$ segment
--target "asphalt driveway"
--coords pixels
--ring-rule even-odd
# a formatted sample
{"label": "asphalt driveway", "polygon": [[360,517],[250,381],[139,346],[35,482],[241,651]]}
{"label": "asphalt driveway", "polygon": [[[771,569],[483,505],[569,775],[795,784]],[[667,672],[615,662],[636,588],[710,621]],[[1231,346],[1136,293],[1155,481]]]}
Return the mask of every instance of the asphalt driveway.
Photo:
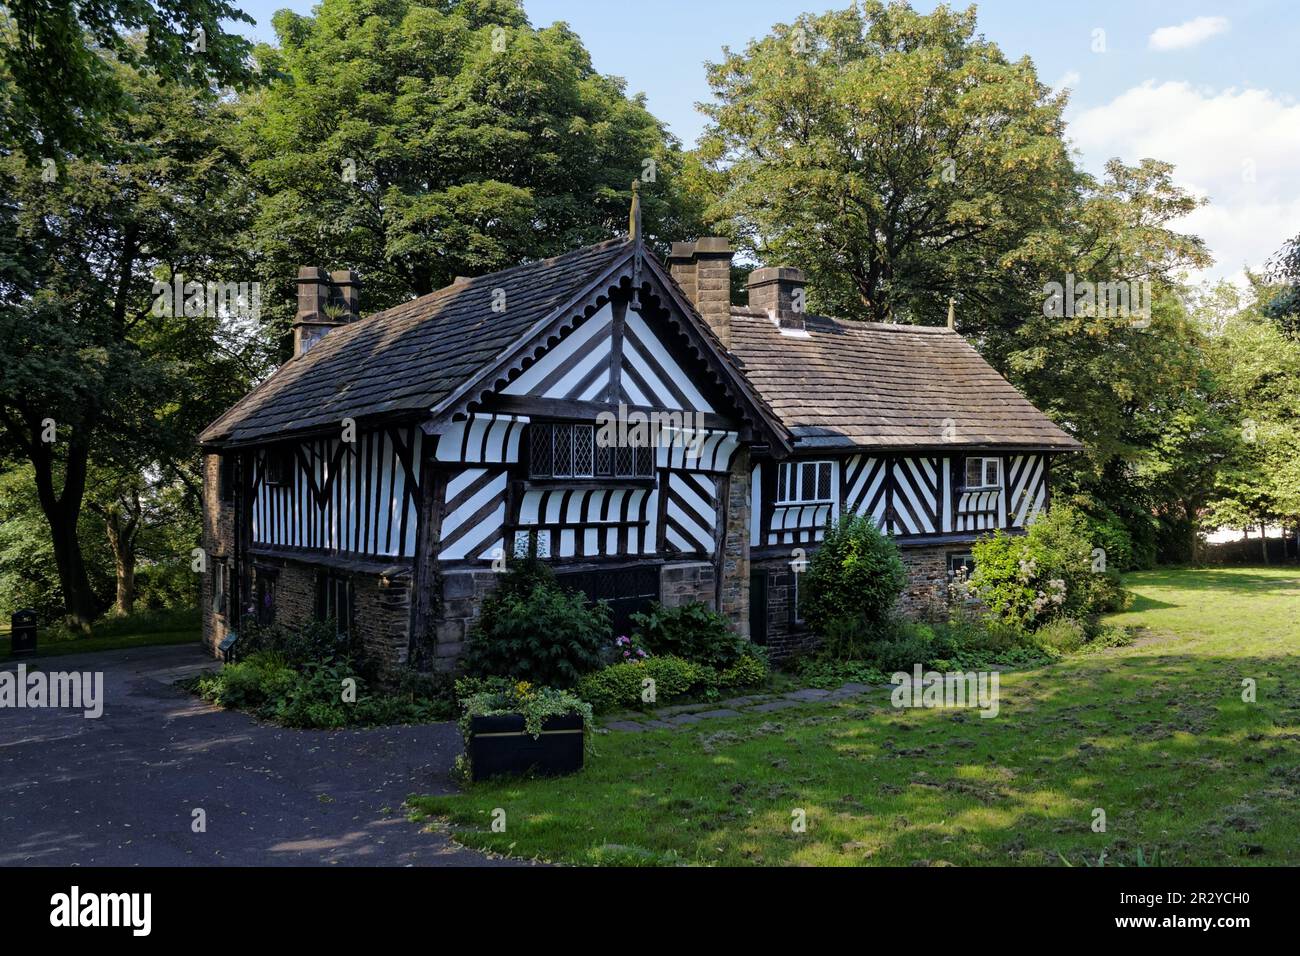
{"label": "asphalt driveway", "polygon": [[[423,832],[407,820],[402,805],[408,794],[450,791],[447,774],[462,745],[454,724],[337,731],[286,730],[207,705],[173,686],[175,680],[216,665],[196,648],[172,645],[29,661],[28,669],[104,672],[104,711],[99,719],[86,719],[79,710],[0,708],[0,865],[463,865],[501,865],[505,862],[452,846],[440,834]],[[195,809],[204,810],[206,832],[194,832]]]}

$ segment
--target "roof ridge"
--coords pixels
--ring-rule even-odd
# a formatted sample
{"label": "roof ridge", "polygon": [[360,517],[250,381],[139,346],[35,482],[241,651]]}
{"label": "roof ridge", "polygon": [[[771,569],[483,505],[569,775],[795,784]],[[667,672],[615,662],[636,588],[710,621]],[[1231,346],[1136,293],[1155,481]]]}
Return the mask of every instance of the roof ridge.
{"label": "roof ridge", "polygon": [[553,266],[567,259],[628,243],[627,237],[617,238],[607,240],[564,252],[555,256],[523,262],[506,268],[456,281],[418,297],[363,317],[357,322],[362,322],[422,303],[434,302],[438,297],[454,291],[461,291],[487,280],[504,276],[521,270],[543,266]]}

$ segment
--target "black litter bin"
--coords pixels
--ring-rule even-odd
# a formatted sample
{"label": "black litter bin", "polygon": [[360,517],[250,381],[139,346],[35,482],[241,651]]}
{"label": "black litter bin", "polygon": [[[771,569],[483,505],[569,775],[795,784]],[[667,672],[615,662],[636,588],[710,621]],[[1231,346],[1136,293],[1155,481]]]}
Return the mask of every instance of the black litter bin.
{"label": "black litter bin", "polygon": [[36,612],[32,610],[20,610],[13,613],[11,617],[11,655],[16,656],[34,653],[37,648],[37,619]]}

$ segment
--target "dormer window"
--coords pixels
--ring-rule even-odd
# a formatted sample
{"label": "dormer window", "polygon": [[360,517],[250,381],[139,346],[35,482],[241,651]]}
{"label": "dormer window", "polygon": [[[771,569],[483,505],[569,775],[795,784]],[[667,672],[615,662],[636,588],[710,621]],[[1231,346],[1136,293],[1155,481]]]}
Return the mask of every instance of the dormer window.
{"label": "dormer window", "polygon": [[990,489],[999,488],[1001,484],[1001,459],[993,457],[968,457],[965,462],[965,490]]}

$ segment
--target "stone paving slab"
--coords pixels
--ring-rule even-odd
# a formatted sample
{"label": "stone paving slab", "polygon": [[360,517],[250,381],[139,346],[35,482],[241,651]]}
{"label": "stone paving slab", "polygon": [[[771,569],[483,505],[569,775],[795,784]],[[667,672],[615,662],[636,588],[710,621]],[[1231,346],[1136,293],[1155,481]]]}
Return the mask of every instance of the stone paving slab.
{"label": "stone paving slab", "polygon": [[831,692],[820,688],[806,688],[801,690],[790,692],[783,695],[784,698],[796,701],[812,701],[821,700],[827,698]]}
{"label": "stone paving slab", "polygon": [[803,702],[798,700],[783,699],[773,701],[748,708],[748,712],[757,713],[768,713],[799,706]]}
{"label": "stone paving slab", "polygon": [[604,726],[606,729],[618,731],[639,732],[647,729],[644,725],[635,721],[625,720],[608,721]]}
{"label": "stone paving slab", "polygon": [[728,708],[720,708],[714,710],[699,712],[693,715],[700,719],[706,719],[736,717],[742,716],[740,711]]}

